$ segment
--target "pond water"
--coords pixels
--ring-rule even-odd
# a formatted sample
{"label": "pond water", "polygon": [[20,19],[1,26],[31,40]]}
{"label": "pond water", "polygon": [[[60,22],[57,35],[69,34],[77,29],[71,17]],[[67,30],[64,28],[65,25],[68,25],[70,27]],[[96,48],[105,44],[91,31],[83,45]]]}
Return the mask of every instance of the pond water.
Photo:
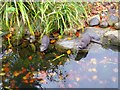
{"label": "pond water", "polygon": [[[12,49],[14,50],[9,49],[8,51],[12,53],[8,55],[7,56],[3,56],[2,63],[2,68],[7,69],[9,68],[9,70],[4,71],[6,75],[2,76],[3,87],[7,87],[18,88],[24,87],[29,88],[27,87],[36,88],[118,88],[118,57],[119,51],[116,51],[109,48],[108,49],[95,45],[89,51],[84,57],[79,60],[76,60],[70,56],[69,56],[64,52],[60,52],[55,49],[49,50],[45,53],[37,52],[32,52],[30,48],[31,47],[22,48],[17,46],[17,50]],[[14,83],[14,85],[12,84],[10,83]]]}

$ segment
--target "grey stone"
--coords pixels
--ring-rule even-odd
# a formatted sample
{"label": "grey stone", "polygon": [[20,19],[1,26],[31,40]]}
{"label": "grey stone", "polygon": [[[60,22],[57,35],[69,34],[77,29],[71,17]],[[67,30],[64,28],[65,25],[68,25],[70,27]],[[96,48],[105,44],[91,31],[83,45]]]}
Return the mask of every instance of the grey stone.
{"label": "grey stone", "polygon": [[96,17],[94,18],[92,18],[89,22],[90,27],[91,26],[95,26],[99,25],[100,22],[98,18]]}
{"label": "grey stone", "polygon": [[115,26],[115,29],[119,30],[120,28],[120,22],[116,23],[115,22],[114,28]]}
{"label": "grey stone", "polygon": [[100,24],[101,29],[102,28],[104,28],[108,27],[108,22],[106,21],[102,21]]}
{"label": "grey stone", "polygon": [[106,39],[106,44],[108,44],[120,46],[120,40],[119,33],[120,35],[120,30],[116,30],[112,31],[109,31],[104,34],[103,40],[104,44]]}
{"label": "grey stone", "polygon": [[115,25],[114,24],[119,22],[119,17],[114,15],[110,15],[108,18],[108,24],[111,26]]}

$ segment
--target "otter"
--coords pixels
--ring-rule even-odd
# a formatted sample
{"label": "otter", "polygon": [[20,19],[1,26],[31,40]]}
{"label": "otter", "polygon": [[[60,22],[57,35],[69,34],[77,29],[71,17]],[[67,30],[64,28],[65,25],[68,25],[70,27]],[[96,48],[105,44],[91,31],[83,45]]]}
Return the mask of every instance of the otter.
{"label": "otter", "polygon": [[85,33],[82,35],[77,47],[79,48],[77,49],[81,49],[79,50],[86,48],[90,43],[91,42],[97,43],[102,45],[102,42],[98,41],[101,39],[99,37],[95,35],[95,36],[89,34],[89,33]]}
{"label": "otter", "polygon": [[42,38],[40,48],[41,53],[42,52],[46,50],[47,50],[48,47],[50,42],[50,38],[46,35],[45,34]]}

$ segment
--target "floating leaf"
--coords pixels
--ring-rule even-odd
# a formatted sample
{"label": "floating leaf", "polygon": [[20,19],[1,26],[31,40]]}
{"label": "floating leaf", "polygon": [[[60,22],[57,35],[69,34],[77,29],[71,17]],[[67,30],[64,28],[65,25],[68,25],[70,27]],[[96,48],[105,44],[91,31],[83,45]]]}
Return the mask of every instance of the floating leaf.
{"label": "floating leaf", "polygon": [[23,80],[24,83],[29,83],[28,80]]}
{"label": "floating leaf", "polygon": [[6,74],[4,73],[0,73],[0,76],[4,76]]}
{"label": "floating leaf", "polygon": [[9,72],[11,70],[7,67],[5,67],[4,70],[5,72]]}
{"label": "floating leaf", "polygon": [[21,73],[16,71],[12,74],[17,77],[17,76]]}
{"label": "floating leaf", "polygon": [[32,60],[32,56],[29,56],[28,59],[31,60]]}
{"label": "floating leaf", "polygon": [[67,54],[71,54],[71,50],[69,50],[68,49]]}

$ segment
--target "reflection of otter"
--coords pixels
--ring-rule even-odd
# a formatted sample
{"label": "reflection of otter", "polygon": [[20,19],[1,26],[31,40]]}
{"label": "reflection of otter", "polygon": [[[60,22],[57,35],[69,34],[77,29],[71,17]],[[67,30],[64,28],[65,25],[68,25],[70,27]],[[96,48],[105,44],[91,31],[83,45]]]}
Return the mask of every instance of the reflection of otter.
{"label": "reflection of otter", "polygon": [[81,38],[78,44],[78,49],[80,50],[86,48],[90,42],[94,42],[102,45],[102,44],[99,40],[101,39],[97,36],[93,36],[87,33],[84,33]]}
{"label": "reflection of otter", "polygon": [[88,51],[83,50],[79,50],[76,57],[75,58],[76,61],[80,61],[79,60],[86,57],[88,53]]}

